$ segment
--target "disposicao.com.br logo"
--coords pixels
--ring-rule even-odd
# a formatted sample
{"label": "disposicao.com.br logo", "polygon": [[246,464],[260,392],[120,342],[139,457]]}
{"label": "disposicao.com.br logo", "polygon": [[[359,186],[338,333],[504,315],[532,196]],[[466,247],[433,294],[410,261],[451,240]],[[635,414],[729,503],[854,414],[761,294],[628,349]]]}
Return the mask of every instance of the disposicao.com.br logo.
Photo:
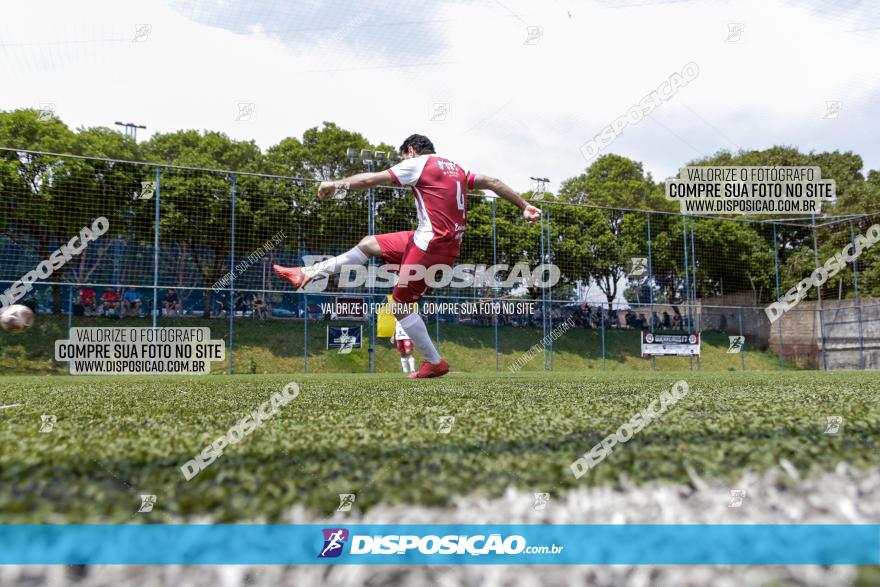
{"label": "disposicao.com.br logo", "polygon": [[322,532],[322,544],[318,558],[338,558],[342,553],[346,543],[350,542],[349,555],[407,555],[411,550],[423,555],[499,555],[560,554],[565,546],[555,544],[536,546],[529,546],[523,536],[515,534],[504,537],[500,534],[476,535],[369,535],[350,534],[349,530],[342,528],[324,528]]}

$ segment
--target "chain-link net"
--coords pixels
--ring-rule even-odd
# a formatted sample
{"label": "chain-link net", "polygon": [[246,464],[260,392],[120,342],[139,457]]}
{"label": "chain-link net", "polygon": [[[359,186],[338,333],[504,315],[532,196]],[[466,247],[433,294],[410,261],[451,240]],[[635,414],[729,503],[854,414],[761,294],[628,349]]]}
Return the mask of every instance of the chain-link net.
{"label": "chain-link net", "polygon": [[[533,226],[523,221],[518,208],[492,196],[468,194],[468,226],[458,262],[500,268],[495,277],[463,288],[450,285],[429,290],[421,305],[425,322],[436,344],[466,370],[866,368],[880,362],[880,247],[872,248],[864,236],[880,216],[767,220],[688,217],[672,213],[613,209],[538,200],[543,218]],[[395,371],[398,367],[397,349],[369,311],[338,312],[341,303],[384,302],[391,287],[369,284],[341,288],[339,276],[332,276],[319,286],[297,291],[274,275],[272,265],[300,266],[345,252],[367,235],[415,229],[415,207],[408,188],[384,187],[319,200],[315,180],[4,150],[0,150],[0,278],[5,297],[31,304],[40,316],[25,345],[11,334],[0,334],[0,362],[13,369],[63,372],[63,366],[51,361],[52,342],[73,325],[120,324],[210,326],[213,338],[225,340],[229,359],[213,370],[252,373],[291,371]],[[702,335],[701,356],[641,357],[641,333]],[[329,328],[360,329],[362,346],[347,350],[327,349]],[[543,262],[557,267],[559,279],[552,287],[538,287],[529,281]],[[529,268],[518,279],[507,279],[516,263]],[[856,258],[833,262],[848,245]],[[816,276],[822,286],[802,286]]]}

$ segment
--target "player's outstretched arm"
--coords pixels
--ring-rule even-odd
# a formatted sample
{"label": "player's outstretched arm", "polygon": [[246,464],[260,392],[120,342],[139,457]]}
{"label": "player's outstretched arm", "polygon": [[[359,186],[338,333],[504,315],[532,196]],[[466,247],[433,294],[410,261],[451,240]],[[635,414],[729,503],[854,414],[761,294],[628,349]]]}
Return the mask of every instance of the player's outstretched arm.
{"label": "player's outstretched arm", "polygon": [[359,174],[338,180],[326,181],[321,182],[318,192],[319,197],[324,198],[330,197],[338,190],[342,189],[346,190],[350,189],[359,190],[366,189],[382,185],[388,185],[393,183],[393,178],[387,170],[377,172],[368,172]]}
{"label": "player's outstretched arm", "polygon": [[521,209],[524,219],[531,224],[535,223],[540,218],[541,210],[529,204],[515,191],[500,180],[495,178],[483,175],[475,174],[473,185],[475,189],[488,189],[496,194],[500,197]]}

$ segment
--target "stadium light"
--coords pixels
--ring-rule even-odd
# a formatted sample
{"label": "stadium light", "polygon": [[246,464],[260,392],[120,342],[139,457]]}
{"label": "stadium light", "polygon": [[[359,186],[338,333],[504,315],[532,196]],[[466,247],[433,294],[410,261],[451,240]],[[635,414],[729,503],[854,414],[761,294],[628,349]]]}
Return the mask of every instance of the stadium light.
{"label": "stadium light", "polygon": [[536,183],[536,190],[535,188],[536,195],[543,197],[543,195],[546,191],[546,184],[550,183],[550,178],[540,177],[531,177],[530,175],[530,179]]}
{"label": "stadium light", "polygon": [[127,130],[125,132],[126,136],[131,137],[137,143],[137,129],[146,129],[147,127],[143,125],[139,125],[131,122],[127,123],[123,123],[115,120],[114,124],[123,127]]}
{"label": "stadium light", "polygon": [[375,166],[387,162],[393,164],[400,161],[400,155],[394,150],[388,151],[351,148],[346,148],[346,155],[351,163],[359,162],[363,163],[371,172]]}

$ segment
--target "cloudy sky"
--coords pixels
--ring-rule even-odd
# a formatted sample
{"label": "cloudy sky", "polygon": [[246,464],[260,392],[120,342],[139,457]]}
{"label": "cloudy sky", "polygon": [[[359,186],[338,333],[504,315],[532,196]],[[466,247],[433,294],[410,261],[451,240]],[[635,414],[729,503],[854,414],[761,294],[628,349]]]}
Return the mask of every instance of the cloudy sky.
{"label": "cloudy sky", "polygon": [[472,169],[501,177],[520,190],[531,188],[530,175],[550,177],[550,190],[588,165],[580,147],[689,63],[697,63],[699,74],[643,118],[629,124],[603,152],[616,152],[641,161],[658,180],[672,175],[684,162],[725,149],[759,149],[782,143],[806,150],[852,150],[862,155],[867,168],[880,169],[880,72],[875,63],[880,51],[880,6],[873,2],[751,2],[632,0],[594,2],[502,0],[411,2],[406,0],[234,2],[230,0],[116,1],[51,2],[32,0],[5,4],[0,25],[0,110],[51,104],[69,126],[110,126],[117,120],[146,124],[146,134],[189,128],[220,130],[238,139],[254,139],[263,149],[327,120],[396,146],[412,131],[429,135],[440,153]]}

